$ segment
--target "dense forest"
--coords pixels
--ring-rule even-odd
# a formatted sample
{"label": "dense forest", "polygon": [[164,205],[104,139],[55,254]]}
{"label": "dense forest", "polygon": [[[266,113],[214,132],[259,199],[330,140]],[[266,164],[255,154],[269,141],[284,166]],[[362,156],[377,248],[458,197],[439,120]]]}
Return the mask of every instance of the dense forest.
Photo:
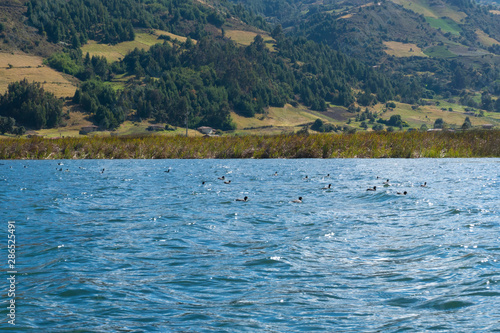
{"label": "dense forest", "polygon": [[[140,118],[149,118],[179,126],[184,124],[188,113],[189,125],[193,127],[205,125],[223,129],[231,129],[230,109],[248,118],[263,112],[265,107],[272,106],[281,107],[288,103],[301,103],[316,111],[325,111],[327,102],[347,107],[357,100],[360,105],[366,106],[392,99],[397,95],[407,102],[416,102],[424,92],[419,81],[405,77],[388,77],[352,58],[346,56],[326,46],[301,38],[287,37],[276,31],[276,52],[269,51],[261,36],[257,35],[252,44],[244,48],[228,40],[209,38],[203,38],[195,44],[188,40],[182,44],[171,44],[167,42],[153,46],[147,51],[135,49],[120,62],[110,66],[104,58],[86,56],[83,60],[76,55],[71,67],[81,68],[75,76],[94,79],[84,83],[75,95],[74,102],[82,104],[85,109],[95,115],[98,124],[106,128],[116,127],[124,120],[128,109],[135,109]],[[111,74],[124,73],[135,76],[139,83],[115,94],[112,88],[104,82]],[[363,90],[360,94],[354,95],[351,88]]]}
{"label": "dense forest", "polygon": [[225,23],[225,17],[235,16],[247,23],[260,28],[266,28],[268,24],[260,17],[239,5],[226,4],[223,11],[218,11],[213,8],[194,1],[168,0],[145,1],[139,0],[115,0],[111,1],[97,0],[55,0],[51,1],[39,0],[28,0],[26,15],[30,24],[38,28],[40,33],[47,36],[49,40],[55,43],[62,42],[76,48],[85,43],[89,39],[112,44],[125,41],[133,40],[135,35],[134,28],[154,28],[197,39],[207,35],[206,26],[211,25],[219,28]]}
{"label": "dense forest", "polygon": [[[39,29],[40,33],[46,35],[51,42],[63,42],[78,47],[89,39],[100,41],[106,43],[116,43],[135,39],[134,27],[153,28],[176,31],[182,29],[182,33],[188,32],[194,34],[197,38],[202,26],[206,23],[207,19],[218,20],[218,24],[223,24],[223,19],[214,12],[210,12],[207,7],[195,5],[191,2],[175,0],[162,0],[149,3],[132,0],[109,1],[95,0],[56,0],[52,1],[30,0],[28,4],[27,16],[30,23]],[[192,26],[182,25],[181,21],[190,22]]]}

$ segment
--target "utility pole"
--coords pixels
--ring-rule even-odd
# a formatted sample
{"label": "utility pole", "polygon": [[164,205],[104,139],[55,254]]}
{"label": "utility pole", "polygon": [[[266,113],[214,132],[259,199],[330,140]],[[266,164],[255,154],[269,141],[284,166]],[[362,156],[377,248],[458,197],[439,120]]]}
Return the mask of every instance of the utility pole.
{"label": "utility pole", "polygon": [[180,112],[185,111],[185,117],[186,133],[186,137],[188,137],[188,121],[190,106],[186,96],[182,96],[179,102],[179,110]]}
{"label": "utility pole", "polygon": [[186,108],[186,115],[185,119],[186,125],[186,137],[188,137],[188,120],[189,110],[190,109]]}

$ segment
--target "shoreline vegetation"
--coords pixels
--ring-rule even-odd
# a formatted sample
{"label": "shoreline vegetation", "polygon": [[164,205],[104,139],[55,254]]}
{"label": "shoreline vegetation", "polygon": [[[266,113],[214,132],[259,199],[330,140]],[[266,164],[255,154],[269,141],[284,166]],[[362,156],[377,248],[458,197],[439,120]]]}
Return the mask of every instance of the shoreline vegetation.
{"label": "shoreline vegetation", "polygon": [[229,136],[225,137],[139,136],[76,138],[71,137],[51,139],[35,137],[28,138],[0,139],[0,160],[17,159],[141,159],[222,159],[245,158],[461,158],[484,157],[500,157],[500,130],[482,131],[446,132],[372,132],[349,134],[285,134],[270,136]]}

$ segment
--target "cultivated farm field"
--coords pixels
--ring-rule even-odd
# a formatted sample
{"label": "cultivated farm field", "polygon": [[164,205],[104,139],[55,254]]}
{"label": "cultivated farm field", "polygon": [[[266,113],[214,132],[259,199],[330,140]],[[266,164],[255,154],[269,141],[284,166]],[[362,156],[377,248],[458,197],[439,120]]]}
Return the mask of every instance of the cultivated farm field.
{"label": "cultivated farm field", "polygon": [[384,45],[388,48],[384,51],[389,55],[393,55],[397,57],[409,57],[413,56],[428,57],[416,44],[396,42],[394,40],[389,42],[384,42]]}
{"label": "cultivated farm field", "polygon": [[135,48],[147,50],[154,44],[162,43],[165,41],[158,36],[165,35],[169,36],[172,40],[176,39],[185,43],[186,37],[179,36],[165,31],[156,30],[152,33],[146,32],[136,32],[135,40],[119,43],[115,45],[98,43],[94,41],[90,41],[81,48],[84,55],[88,52],[90,56],[104,56],[109,61],[117,61],[124,58],[127,53],[135,49]]}
{"label": "cultivated farm field", "polygon": [[73,97],[77,87],[62,74],[47,66],[43,65],[43,60],[41,57],[22,54],[0,53],[0,93],[3,94],[7,91],[9,83],[19,81],[25,78],[30,82],[34,81],[42,83],[44,89],[55,94],[58,97]]}

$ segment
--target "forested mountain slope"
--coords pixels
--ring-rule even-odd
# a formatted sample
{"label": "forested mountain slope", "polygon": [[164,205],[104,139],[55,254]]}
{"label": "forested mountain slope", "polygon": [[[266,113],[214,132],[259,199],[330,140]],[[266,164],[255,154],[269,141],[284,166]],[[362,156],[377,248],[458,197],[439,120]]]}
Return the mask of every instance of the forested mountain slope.
{"label": "forested mountain slope", "polygon": [[[47,65],[63,73],[79,87],[72,99],[101,129],[117,129],[126,119],[149,119],[158,123],[183,126],[187,120],[191,128],[205,125],[224,130],[235,129],[231,111],[248,118],[264,113],[270,107],[283,107],[286,103],[323,113],[339,106],[352,113],[353,120],[365,119],[368,113],[373,124],[377,111],[366,109],[362,117],[360,110],[393,101],[414,105],[430,100],[453,99],[469,107],[481,108],[486,111],[500,111],[500,70],[500,12],[494,4],[481,5],[469,0],[387,0],[376,2],[357,0],[344,1],[244,0],[240,1],[120,0],[30,0],[25,3],[14,0],[7,0],[0,21],[0,51],[45,56]],[[10,110],[7,101],[18,98],[13,86],[0,100],[0,116],[14,118],[18,123],[34,128],[63,125],[62,109],[48,122],[27,123]],[[153,41],[146,49],[129,49],[119,57],[107,58],[98,48],[121,47],[140,37]],[[91,40],[96,51],[92,54],[81,52]],[[27,90],[43,89],[39,84]],[[18,105],[24,111],[29,105]],[[15,70],[10,63],[6,70]]]}

